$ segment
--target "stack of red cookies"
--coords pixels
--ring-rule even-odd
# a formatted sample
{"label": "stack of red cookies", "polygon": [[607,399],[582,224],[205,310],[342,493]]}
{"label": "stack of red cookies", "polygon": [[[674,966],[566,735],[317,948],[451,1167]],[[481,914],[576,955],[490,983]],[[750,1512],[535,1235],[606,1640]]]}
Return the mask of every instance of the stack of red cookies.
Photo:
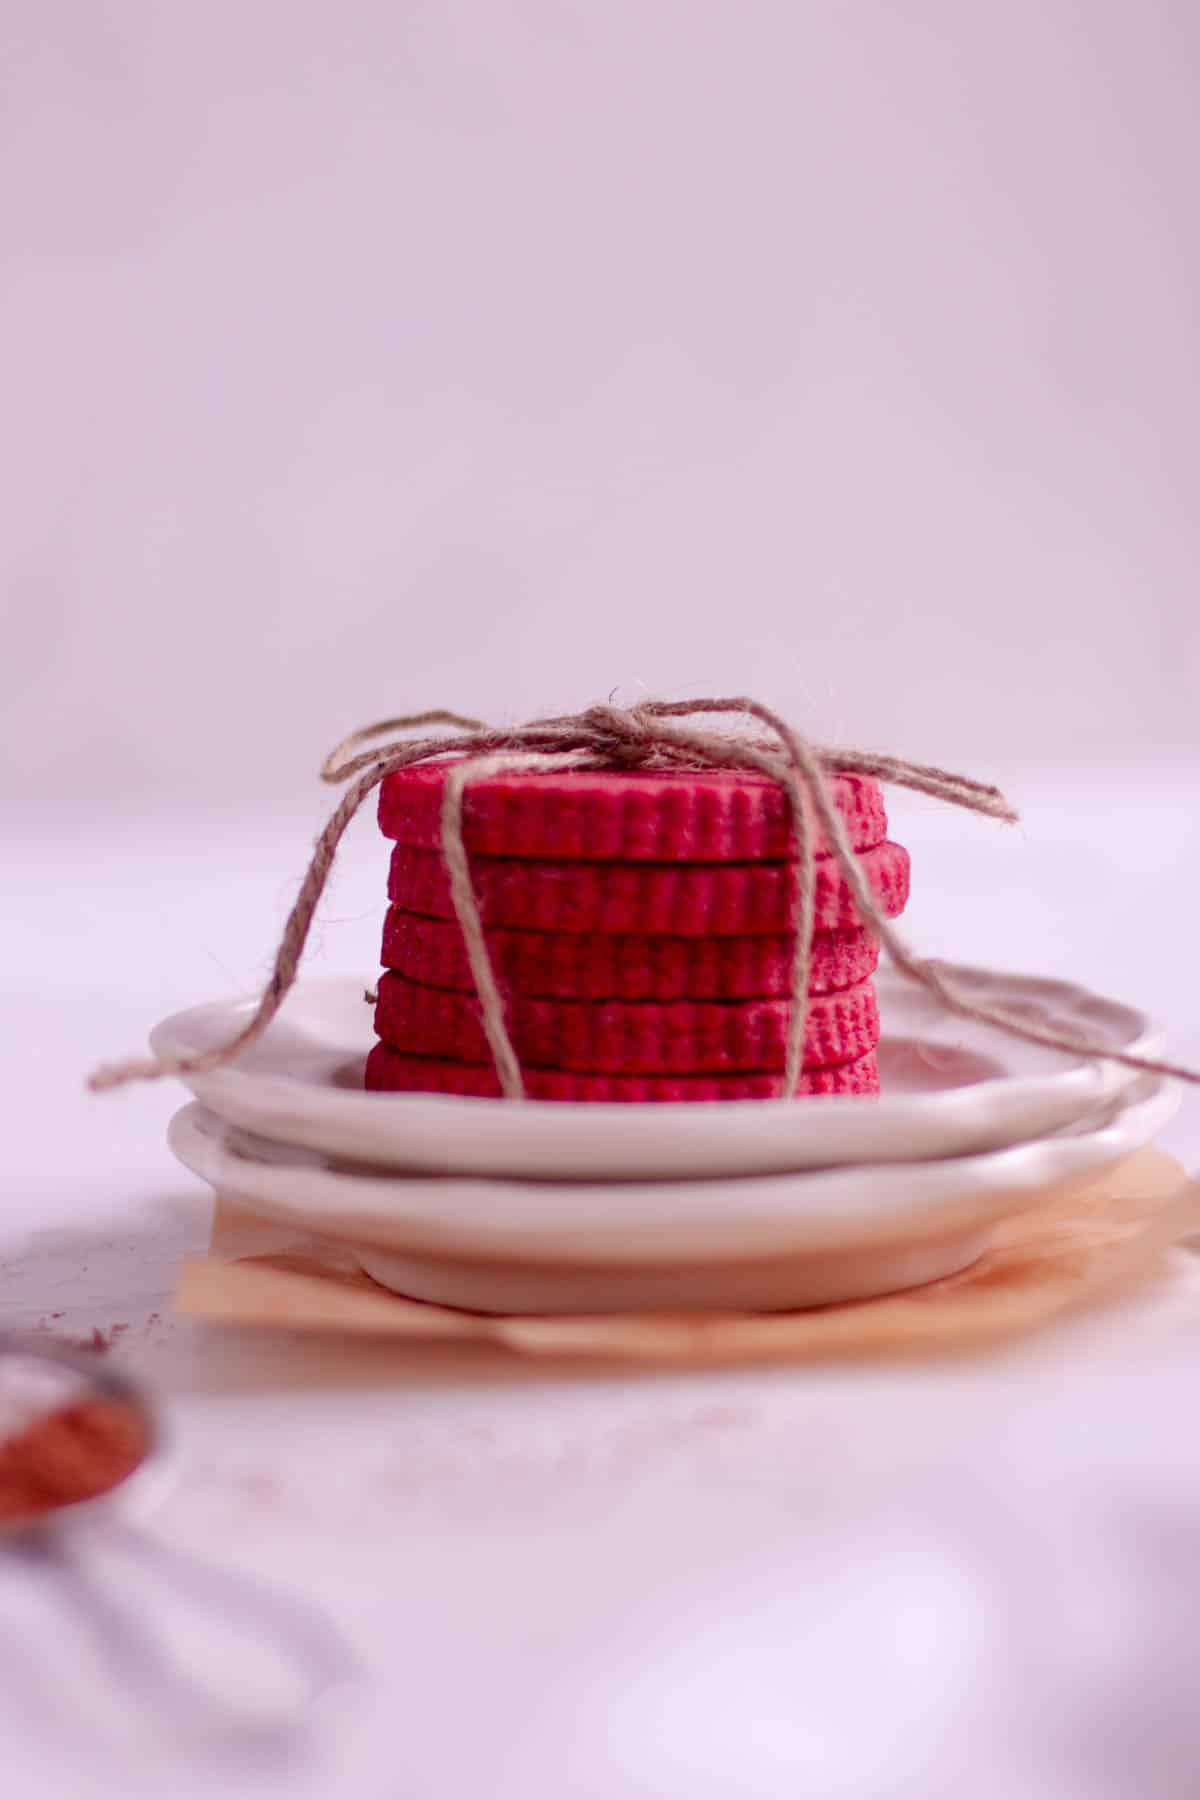
{"label": "stack of red cookies", "polygon": [[[505,1021],[530,1099],[574,1101],[684,1101],[776,1097],[784,1070],[794,941],[792,930],[796,876],[788,801],[777,783],[753,771],[494,771],[468,782],[463,793],[463,837],[491,961],[504,999]],[[394,841],[376,1018],[379,1040],[366,1062],[368,1089],[496,1096],[500,1091],[442,851],[441,814],[446,762],[420,764],[390,775],[381,787],[379,817],[383,834]],[[879,1020],[872,977],[879,955],[826,844],[817,839],[816,908],[801,1094],[877,1093]],[[882,911],[896,917],[908,899],[909,865],[905,849],[889,841],[881,790],[871,778],[844,773],[830,778],[831,791]]]}

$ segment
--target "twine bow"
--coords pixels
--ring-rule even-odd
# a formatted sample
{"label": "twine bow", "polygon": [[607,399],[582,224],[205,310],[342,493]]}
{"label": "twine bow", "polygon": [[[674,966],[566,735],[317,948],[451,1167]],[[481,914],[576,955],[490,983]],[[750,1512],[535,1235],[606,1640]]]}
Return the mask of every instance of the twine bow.
{"label": "twine bow", "polygon": [[[95,1069],[88,1082],[96,1092],[137,1080],[211,1072],[229,1063],[263,1034],[294,982],[313,919],[344,833],[367,796],[391,773],[415,764],[449,757],[441,813],[441,839],[454,908],[465,943],[489,1046],[505,1099],[524,1098],[522,1072],[507,1029],[504,1003],[488,950],[463,835],[463,795],[468,783],[501,770],[753,768],[777,781],[787,800],[794,837],[793,962],[782,1096],[794,1094],[802,1069],[814,918],[814,820],[839,868],[861,917],[903,975],[932,994],[948,1011],[1050,1048],[1200,1084],[1200,1071],[1120,1051],[1074,1033],[1045,1028],[972,999],[939,962],[914,956],[878,906],[827,783],[830,772],[845,771],[870,776],[1011,823],[1018,817],[998,789],[947,771],[890,756],[814,747],[768,707],[741,697],[673,702],[652,700],[625,710],[608,703],[502,730],[444,709],[384,720],[354,733],[332,751],[320,768],[323,781],[347,788],[322,832],[283,931],[270,979],[247,1026],[222,1046],[192,1055],[135,1059]],[[746,735],[681,722],[714,715],[754,720],[767,735]],[[441,729],[433,736],[397,736],[432,727]]]}

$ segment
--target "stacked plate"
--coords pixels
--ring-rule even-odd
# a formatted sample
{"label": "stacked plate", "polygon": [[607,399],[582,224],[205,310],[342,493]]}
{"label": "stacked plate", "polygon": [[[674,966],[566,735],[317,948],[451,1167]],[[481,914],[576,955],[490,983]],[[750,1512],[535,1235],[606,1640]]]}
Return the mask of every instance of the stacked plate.
{"label": "stacked plate", "polygon": [[[1088,1176],[1154,1138],[1177,1103],[1171,1085],[1103,1061],[1088,1063],[943,1014],[925,993],[885,970],[878,974],[880,1094],[691,1103],[513,1102],[454,1094],[367,1091],[363,1071],[376,1039],[361,977],[301,983],[262,1038],[233,1065],[189,1080],[197,1100],[173,1120],[169,1140],[181,1161],[248,1210],[352,1247],[369,1276],[410,1297],[484,1311],[577,1313],[668,1308],[786,1309],[872,1295],[947,1275],[976,1259],[999,1224],[1061,1182]],[[1101,1041],[1115,1052],[1154,1053],[1158,1039],[1140,1012],[1064,983],[957,967],[956,980],[991,1005]],[[188,1054],[218,1046],[246,1023],[253,1000],[204,1005],[163,1022],[151,1038],[158,1054]]]}

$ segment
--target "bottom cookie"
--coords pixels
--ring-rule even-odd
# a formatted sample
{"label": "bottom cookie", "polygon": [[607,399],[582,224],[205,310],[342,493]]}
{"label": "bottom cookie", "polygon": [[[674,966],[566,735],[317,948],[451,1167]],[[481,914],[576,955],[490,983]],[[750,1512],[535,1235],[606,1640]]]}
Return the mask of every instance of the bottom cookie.
{"label": "bottom cookie", "polygon": [[[706,1102],[780,1098],[780,1076],[776,1073],[681,1076],[583,1074],[564,1070],[530,1068],[523,1072],[528,1099],[560,1102],[625,1103]],[[493,1066],[412,1055],[378,1042],[366,1058],[365,1088],[378,1092],[434,1093],[471,1097],[500,1097],[500,1084]],[[878,1060],[874,1050],[848,1063],[802,1071],[795,1096],[878,1094],[879,1088]]]}

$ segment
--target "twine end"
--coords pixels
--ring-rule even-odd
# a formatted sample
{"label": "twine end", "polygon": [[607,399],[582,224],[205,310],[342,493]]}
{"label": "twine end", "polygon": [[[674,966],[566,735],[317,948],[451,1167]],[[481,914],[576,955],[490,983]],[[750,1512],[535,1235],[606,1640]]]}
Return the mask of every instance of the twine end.
{"label": "twine end", "polygon": [[166,1074],[178,1072],[173,1066],[153,1059],[137,1059],[123,1063],[100,1065],[89,1074],[85,1084],[88,1091],[94,1093],[105,1093],[135,1081],[155,1080]]}
{"label": "twine end", "polygon": [[87,1076],[85,1085],[89,1092],[98,1094],[110,1091],[119,1084],[120,1079],[116,1065],[104,1065],[94,1070]]}

